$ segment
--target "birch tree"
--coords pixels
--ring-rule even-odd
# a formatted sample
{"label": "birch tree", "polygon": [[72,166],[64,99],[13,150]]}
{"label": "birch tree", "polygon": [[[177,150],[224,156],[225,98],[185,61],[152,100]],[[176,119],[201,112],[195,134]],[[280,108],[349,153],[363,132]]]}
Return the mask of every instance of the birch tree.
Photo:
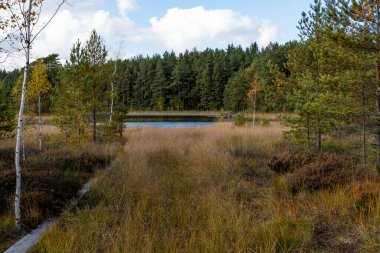
{"label": "birch tree", "polygon": [[46,66],[41,60],[37,60],[36,64],[32,72],[30,81],[28,84],[27,91],[29,99],[32,101],[36,100],[37,102],[38,125],[38,136],[39,150],[42,151],[42,123],[41,104],[41,100],[44,95],[47,94],[52,87],[48,79]]}
{"label": "birch tree", "polygon": [[[115,93],[114,81],[113,79],[111,82],[111,99],[110,112],[109,125],[113,124],[112,123],[112,120],[114,111],[114,107]],[[115,78],[117,71],[117,64],[120,59],[120,47],[118,51],[118,52],[114,61],[114,65],[113,78],[114,80]]]}
{"label": "birch tree", "polygon": [[25,54],[25,63],[19,112],[18,114],[16,139],[15,154],[16,180],[15,205],[15,226],[17,231],[21,232],[21,180],[20,151],[20,145],[22,136],[23,116],[26,92],[26,87],[28,80],[28,73],[29,67],[31,46],[40,33],[44,30],[54,17],[66,0],[61,0],[52,16],[44,23],[39,24],[41,12],[44,0],[2,0],[0,6],[0,14],[1,18],[0,29],[6,34],[4,39],[10,41],[12,45],[20,45],[18,49],[21,49]]}
{"label": "birch tree", "polygon": [[260,90],[260,87],[258,78],[256,77],[252,79],[251,87],[248,93],[248,97],[253,100],[253,114],[252,118],[253,122],[252,125],[255,126],[256,116],[256,112],[257,96],[257,92],[261,91]]}

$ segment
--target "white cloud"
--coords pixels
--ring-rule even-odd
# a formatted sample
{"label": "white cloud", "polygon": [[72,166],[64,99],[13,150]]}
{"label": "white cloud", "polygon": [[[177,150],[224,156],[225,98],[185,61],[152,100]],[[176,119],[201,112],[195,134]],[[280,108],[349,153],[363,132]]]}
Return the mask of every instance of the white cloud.
{"label": "white cloud", "polygon": [[[65,60],[69,58],[70,50],[75,42],[79,39],[84,44],[89,37],[92,30],[95,29],[104,42],[109,53],[110,58],[115,57],[117,49],[123,41],[140,42],[144,33],[134,22],[127,17],[122,17],[112,16],[109,11],[87,9],[80,11],[74,7],[74,11],[70,8],[66,8],[58,12],[52,21],[38,37],[34,42],[31,52],[32,61],[38,58],[47,56],[52,53],[58,53],[61,59]],[[0,65],[0,69],[4,67],[8,69],[23,66],[24,59],[21,52],[19,55],[13,54],[4,65]],[[45,12],[40,19],[40,27],[49,19],[51,13]],[[121,53],[120,57],[130,57],[133,53],[124,49]]]}
{"label": "white cloud", "polygon": [[138,7],[136,0],[117,0],[118,8],[120,14],[122,15],[126,15],[126,13],[135,9]]}
{"label": "white cloud", "polygon": [[[120,45],[128,45],[122,48],[120,57],[124,57],[151,52],[160,53],[158,50],[166,49],[181,52],[186,49],[212,47],[224,48],[231,43],[247,46],[256,40],[261,46],[265,46],[271,41],[277,39],[278,29],[269,21],[246,16],[228,9],[222,9],[208,10],[201,6],[189,9],[183,9],[177,8],[169,9],[163,17],[155,17],[150,19],[150,24],[146,27],[139,26],[124,13],[137,6],[136,0],[130,1],[117,0],[117,4],[122,15],[113,15],[109,12],[98,7],[105,4],[106,0],[75,0],[71,5],[67,5],[59,11],[52,21],[35,41],[32,50],[32,60],[54,53],[60,54],[60,58],[64,60],[68,59],[73,43],[79,39],[83,44],[89,37],[92,29],[96,29],[109,51],[109,58],[114,57],[119,49]],[[40,20],[42,25],[47,21],[56,6],[51,1],[47,1],[45,11]],[[22,66],[22,57],[9,59],[7,69]]]}
{"label": "white cloud", "polygon": [[161,18],[154,17],[150,21],[152,31],[156,38],[168,48],[177,51],[181,51],[191,48],[195,46],[200,47],[208,46],[210,44],[220,44],[224,45],[230,43],[246,45],[256,40],[261,46],[265,46],[271,41],[277,39],[277,28],[269,21],[250,17],[233,11],[228,9],[223,9],[207,10],[201,6],[189,9],[183,9],[177,8],[169,9],[165,15]]}

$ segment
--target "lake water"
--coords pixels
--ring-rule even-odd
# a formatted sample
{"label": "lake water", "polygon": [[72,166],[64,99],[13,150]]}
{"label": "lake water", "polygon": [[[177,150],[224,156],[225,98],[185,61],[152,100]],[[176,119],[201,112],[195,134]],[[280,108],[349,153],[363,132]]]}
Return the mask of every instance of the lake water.
{"label": "lake water", "polygon": [[127,122],[124,124],[128,127],[146,127],[148,126],[162,128],[183,128],[196,127],[209,126],[217,123],[215,122]]}
{"label": "lake water", "polygon": [[128,127],[144,127],[151,126],[149,127],[168,128],[185,128],[196,127],[209,126],[217,123],[216,118],[211,117],[189,116],[175,116],[177,117],[169,116],[156,116],[158,117],[150,116],[132,116],[128,117],[127,115],[127,122],[124,123]]}

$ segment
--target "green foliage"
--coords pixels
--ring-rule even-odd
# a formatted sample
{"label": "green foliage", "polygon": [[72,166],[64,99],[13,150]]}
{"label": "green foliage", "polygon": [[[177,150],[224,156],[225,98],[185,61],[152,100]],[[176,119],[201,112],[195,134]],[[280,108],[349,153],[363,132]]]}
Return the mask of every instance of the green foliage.
{"label": "green foliage", "polygon": [[70,62],[67,63],[64,69],[60,72],[62,83],[55,88],[53,107],[54,116],[53,120],[55,124],[65,135],[67,142],[69,137],[80,141],[84,136],[84,130],[87,124],[85,119],[86,115],[86,106],[83,93],[85,92],[83,85],[83,50],[81,47],[81,43],[78,41],[71,50],[70,58]]}
{"label": "green foliage", "polygon": [[9,103],[5,93],[3,89],[0,86],[0,139],[7,137],[9,137],[13,131],[15,126],[15,116],[10,104]]}
{"label": "green foliage", "polygon": [[224,102],[225,108],[229,110],[237,111],[241,111],[248,107],[248,103],[247,94],[249,90],[250,86],[250,78],[252,75],[252,68],[246,70],[238,72],[235,76],[228,81],[225,91]]}
{"label": "green foliage", "polygon": [[121,104],[121,103],[116,106],[114,112],[111,124],[111,126],[114,130],[114,132],[118,133],[119,137],[121,137],[123,136],[123,132],[125,128],[125,120],[128,112],[128,108],[125,104]]}
{"label": "green foliage", "polygon": [[265,126],[269,126],[270,124],[270,123],[269,119],[268,119],[264,117],[264,118],[261,119],[260,124],[260,125]]}
{"label": "green foliage", "polygon": [[102,43],[100,38],[94,30],[83,48],[79,41],[75,43],[71,51],[70,60],[61,72],[62,84],[57,87],[54,101],[55,121],[60,128],[65,133],[66,137],[69,135],[80,139],[84,137],[84,131],[88,124],[92,122],[93,134],[93,139],[95,142],[99,133],[95,130],[99,122],[98,115],[101,112],[108,111],[108,100],[112,95],[109,89],[113,77],[112,73],[113,69],[111,64],[106,62],[107,51]]}
{"label": "green foliage", "polygon": [[322,143],[326,136],[334,136],[336,132],[342,133],[342,129],[352,128],[354,124],[359,124],[358,120],[370,112],[373,97],[367,91],[376,89],[368,71],[364,71],[368,65],[368,60],[363,51],[350,47],[347,41],[355,38],[349,33],[345,33],[338,24],[334,27],[330,17],[331,13],[339,10],[326,2],[327,8],[323,7],[322,1],[316,0],[309,13],[303,13],[302,18],[299,24],[300,34],[304,41],[295,48],[289,52],[288,66],[292,75],[283,81],[287,85],[294,85],[287,95],[288,104],[292,104],[297,115],[285,119],[291,129],[286,135],[299,143],[307,143],[309,148],[315,140],[317,150],[322,149]]}
{"label": "green foliage", "polygon": [[235,115],[234,120],[234,125],[237,126],[245,126],[247,121],[247,119],[243,113],[239,113]]}

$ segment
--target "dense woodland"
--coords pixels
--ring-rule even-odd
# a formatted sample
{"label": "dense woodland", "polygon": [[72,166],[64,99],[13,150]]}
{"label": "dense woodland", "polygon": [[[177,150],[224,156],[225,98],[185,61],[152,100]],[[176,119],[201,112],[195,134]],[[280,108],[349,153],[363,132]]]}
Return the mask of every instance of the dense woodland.
{"label": "dense woodland", "polygon": [[[377,1],[326,1],[316,0],[309,11],[302,14],[299,24],[300,41],[292,41],[284,44],[272,43],[261,49],[255,42],[248,49],[230,44],[227,49],[207,49],[201,52],[195,49],[181,53],[166,52],[162,55],[140,56],[129,59],[107,59],[107,51],[95,30],[87,42],[78,42],[73,45],[70,58],[65,64],[61,64],[57,53],[33,62],[29,71],[30,81],[27,88],[26,105],[26,115],[54,115],[54,122],[65,133],[66,137],[84,134],[87,125],[92,126],[93,140],[98,137],[97,123],[101,121],[107,122],[120,132],[126,112],[136,110],[229,110],[234,112],[251,111],[255,105],[260,112],[296,113],[284,119],[293,129],[286,134],[289,138],[319,150],[331,140],[349,141],[346,145],[366,163],[368,157],[375,160],[379,151],[380,133],[378,120],[380,109],[379,81],[380,77],[380,48],[379,15],[380,7]],[[10,72],[0,71],[1,103],[1,129],[3,135],[12,128],[12,117],[17,107],[22,79],[21,69]]]}
{"label": "dense woodland", "polygon": [[[114,79],[116,92],[119,102],[127,106],[132,110],[222,110],[220,109],[239,111],[248,109],[252,105],[246,96],[250,86],[249,80],[255,69],[267,78],[265,85],[267,95],[261,98],[269,103],[262,103],[261,111],[277,111],[292,110],[291,106],[286,104],[285,99],[279,104],[276,93],[276,79],[278,75],[289,76],[290,72],[286,65],[288,52],[299,44],[295,41],[281,45],[277,43],[272,43],[265,48],[259,49],[256,43],[245,49],[240,46],[229,45],[227,49],[207,49],[201,52],[195,49],[177,55],[173,52],[166,52],[162,55],[146,56],[138,56],[131,59],[109,61],[108,63],[116,68]],[[53,88],[58,87],[65,78],[64,72],[73,64],[71,60],[64,65],[60,64],[59,55],[54,54],[42,59],[46,67],[48,78]],[[9,94],[16,83],[20,70],[9,72],[1,71],[2,88]],[[50,113],[53,108],[49,106],[44,108],[45,112]],[[31,72],[36,64],[32,63]],[[54,101],[54,96],[49,99]]]}

